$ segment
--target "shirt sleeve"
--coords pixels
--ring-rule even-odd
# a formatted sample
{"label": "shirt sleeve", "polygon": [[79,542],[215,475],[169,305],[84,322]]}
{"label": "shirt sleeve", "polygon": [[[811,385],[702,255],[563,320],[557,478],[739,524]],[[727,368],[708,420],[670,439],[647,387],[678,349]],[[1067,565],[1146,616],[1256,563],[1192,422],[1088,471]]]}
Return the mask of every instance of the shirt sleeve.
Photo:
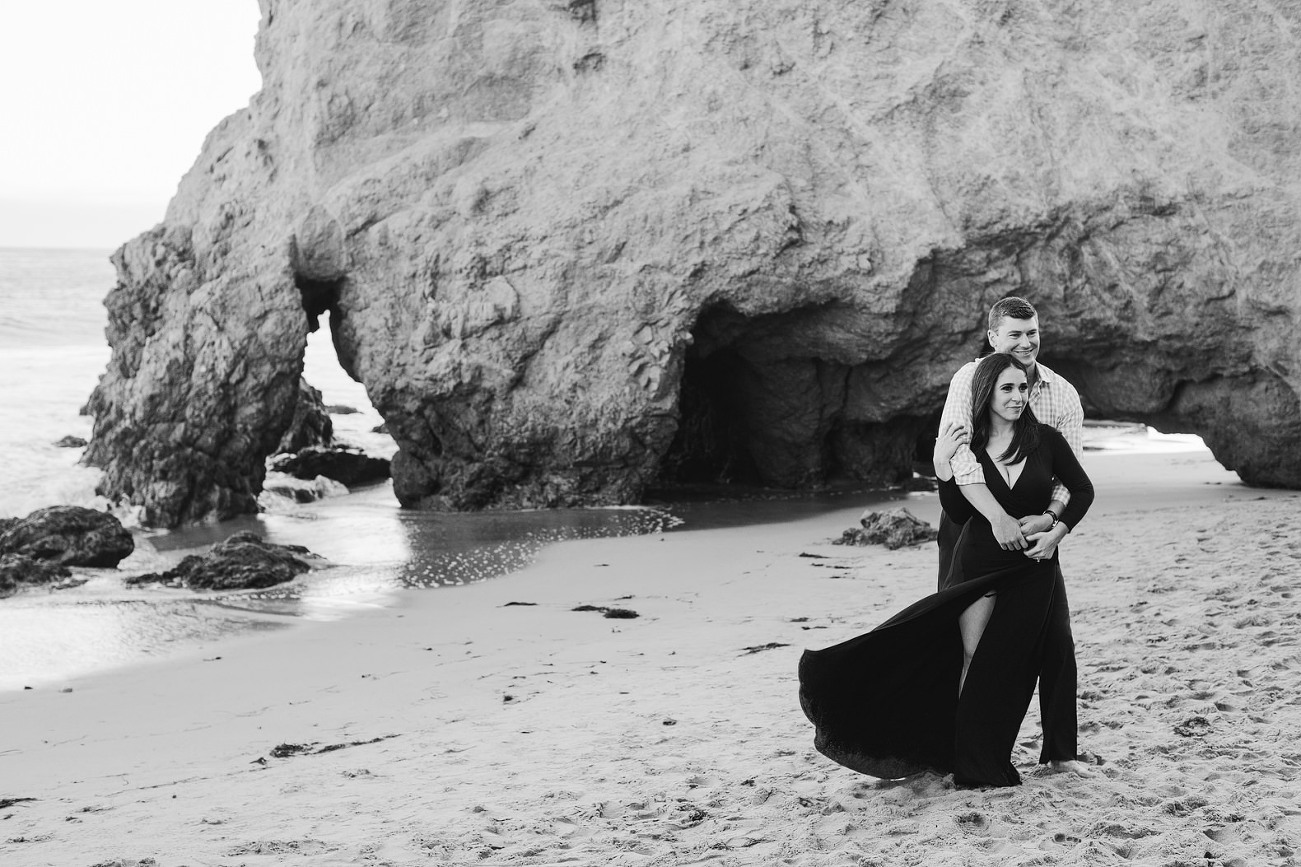
{"label": "shirt sleeve", "polygon": [[[1077,390],[1062,378],[1058,377],[1053,387],[1061,387],[1063,391],[1059,404],[1060,410],[1058,416],[1051,421],[1052,425],[1062,436],[1078,461],[1082,456],[1082,434],[1083,412],[1081,403]],[[1071,495],[1067,487],[1060,478],[1053,491],[1053,498],[1066,505],[1070,504]]]}
{"label": "shirt sleeve", "polygon": [[[958,370],[951,380],[940,422],[941,429],[951,422],[960,423],[970,431],[972,424],[971,401],[971,387],[976,364],[968,363]],[[956,485],[983,484],[985,480],[982,468],[968,445],[961,444],[949,462],[954,474]]]}
{"label": "shirt sleeve", "polygon": [[1068,488],[1071,494],[1070,500],[1059,519],[1073,530],[1088,511],[1094,499],[1094,489],[1090,479],[1063,435],[1054,429],[1045,427],[1041,431],[1052,451],[1054,475]]}
{"label": "shirt sleeve", "polygon": [[954,478],[939,481],[939,493],[942,509],[955,524],[964,524],[976,514],[974,507],[960,491]]}

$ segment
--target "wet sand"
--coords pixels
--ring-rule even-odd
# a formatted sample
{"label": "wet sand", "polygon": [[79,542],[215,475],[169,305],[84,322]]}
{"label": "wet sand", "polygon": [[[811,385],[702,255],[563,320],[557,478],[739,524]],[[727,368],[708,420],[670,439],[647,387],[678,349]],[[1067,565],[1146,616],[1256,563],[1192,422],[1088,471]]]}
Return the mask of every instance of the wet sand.
{"label": "wet sand", "polygon": [[[1301,841],[1301,627],[1296,577],[1301,571],[1301,496],[1246,488],[1202,452],[1085,455],[1100,494],[1091,515],[1062,548],[1080,664],[1080,747],[1099,758],[1093,780],[1046,773],[1036,766],[1038,719],[1032,708],[1015,757],[1026,785],[1007,790],[961,791],[934,774],[894,783],[862,777],[819,756],[796,699],[795,666],[802,648],[834,643],[872,626],[934,587],[934,546],[895,550],[830,545],[859,515],[855,507],[786,523],[563,542],[516,574],[471,586],[406,594],[400,607],[373,607],[345,620],[199,646],[169,661],[0,696],[0,862],[28,865],[491,864],[801,865],[1292,864]],[[932,523],[939,512],[934,495],[915,495],[907,507]],[[636,610],[637,618],[607,618],[580,605]]]}

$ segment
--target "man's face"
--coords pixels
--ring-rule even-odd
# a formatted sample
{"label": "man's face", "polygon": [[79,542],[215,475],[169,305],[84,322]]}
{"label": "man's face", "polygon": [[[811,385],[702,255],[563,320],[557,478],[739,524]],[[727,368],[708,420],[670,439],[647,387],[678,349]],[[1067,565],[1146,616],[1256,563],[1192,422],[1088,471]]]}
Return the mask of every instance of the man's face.
{"label": "man's face", "polygon": [[995,352],[1007,353],[1012,355],[1029,367],[1033,367],[1036,361],[1040,343],[1039,325],[1037,315],[1028,319],[1016,319],[1004,316],[996,330],[987,332],[988,339]]}

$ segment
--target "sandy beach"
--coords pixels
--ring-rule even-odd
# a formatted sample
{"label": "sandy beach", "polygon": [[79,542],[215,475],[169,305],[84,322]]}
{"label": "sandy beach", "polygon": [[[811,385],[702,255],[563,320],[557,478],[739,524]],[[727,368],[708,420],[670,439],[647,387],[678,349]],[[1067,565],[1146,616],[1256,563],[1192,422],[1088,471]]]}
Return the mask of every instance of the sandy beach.
{"label": "sandy beach", "polygon": [[[403,604],[332,622],[224,641],[170,660],[0,696],[0,863],[8,865],[353,865],[499,864],[746,865],[1292,865],[1301,842],[1301,600],[1301,499],[1296,492],[1246,489],[1202,452],[1085,455],[1100,495],[1087,520],[1062,546],[1080,667],[1080,744],[1097,762],[1090,780],[1037,768],[1038,712],[1031,707],[1015,758],[1026,784],[1008,790],[962,790],[935,774],[892,783],[858,775],[819,756],[797,701],[796,663],[802,650],[849,639],[934,588],[934,545],[891,551],[829,544],[856,521],[860,508],[782,524],[561,543],[520,573],[466,587],[410,592]],[[907,507],[928,522],[938,519],[937,497],[918,494]],[[572,610],[581,605],[635,610],[635,619]]]}

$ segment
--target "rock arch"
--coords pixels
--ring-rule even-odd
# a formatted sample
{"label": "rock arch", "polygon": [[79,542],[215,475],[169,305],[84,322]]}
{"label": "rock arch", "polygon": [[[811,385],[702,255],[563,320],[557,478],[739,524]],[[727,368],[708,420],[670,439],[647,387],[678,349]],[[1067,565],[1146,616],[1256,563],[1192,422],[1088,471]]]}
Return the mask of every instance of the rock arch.
{"label": "rock arch", "polygon": [[[279,2],[256,42],[264,89],[212,132],[160,225],[116,253],[120,285],[109,296],[112,361],[91,402],[97,428],[86,458],[105,469],[105,494],[137,504],[159,525],[226,516],[252,508],[265,455],[287,424],[312,310],[328,309],[340,363],[367,388],[398,444],[394,484],[405,505],[430,509],[632,502],[665,466],[715,472],[744,444],[756,479],[793,486],[844,472],[898,476],[916,436],[939,411],[950,374],[979,348],[983,313],[998,296],[1024,294],[1038,305],[1049,336],[1044,359],[1061,367],[1100,414],[1201,434],[1223,463],[1254,484],[1301,486],[1301,194],[1301,110],[1292,95],[1301,67],[1292,39],[1246,1],[1019,3],[1016,16],[951,0],[890,4],[771,0],[649,0],[641,4],[432,3],[363,10],[338,2]],[[745,423],[711,435],[692,394],[725,388],[734,377]]]}

